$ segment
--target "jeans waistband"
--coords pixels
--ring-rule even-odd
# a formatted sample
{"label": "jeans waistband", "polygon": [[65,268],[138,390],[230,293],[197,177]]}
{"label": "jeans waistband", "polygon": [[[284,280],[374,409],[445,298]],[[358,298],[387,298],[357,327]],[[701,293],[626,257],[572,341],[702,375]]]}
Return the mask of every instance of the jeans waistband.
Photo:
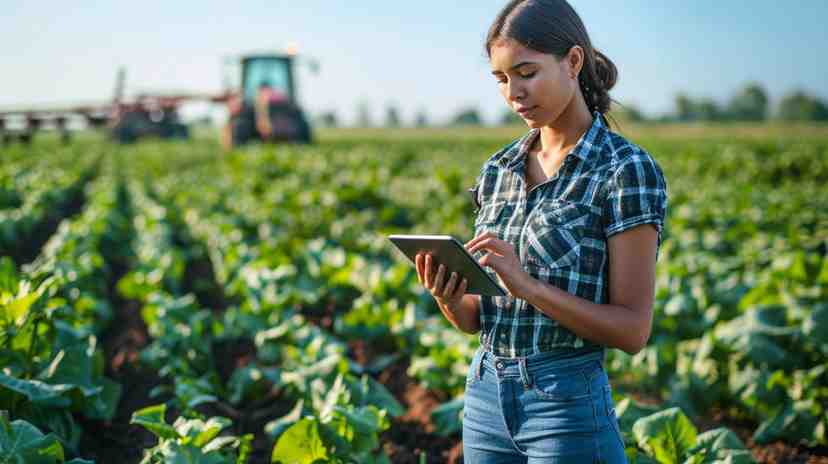
{"label": "jeans waistband", "polygon": [[485,368],[497,373],[500,378],[514,377],[522,379],[524,385],[529,386],[532,382],[529,372],[541,367],[545,369],[560,369],[583,364],[593,361],[599,361],[603,367],[605,355],[605,349],[593,350],[571,356],[562,357],[560,352],[538,353],[522,357],[498,357],[481,346],[476,352],[472,360],[472,371],[478,381],[480,379],[481,371]]}

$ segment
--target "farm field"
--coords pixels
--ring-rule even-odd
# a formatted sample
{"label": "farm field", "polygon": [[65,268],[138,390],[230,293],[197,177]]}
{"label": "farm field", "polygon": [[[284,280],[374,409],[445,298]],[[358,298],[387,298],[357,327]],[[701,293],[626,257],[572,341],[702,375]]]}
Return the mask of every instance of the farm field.
{"label": "farm field", "polygon": [[[66,147],[45,136],[33,145],[0,148],[0,462],[69,463],[462,462],[460,435],[465,374],[478,340],[453,329],[418,282],[413,267],[394,251],[385,236],[392,233],[441,233],[471,239],[475,212],[467,191],[485,159],[524,130],[520,128],[446,130],[322,130],[316,146],[253,146],[225,154],[213,138],[116,146],[90,135]],[[634,357],[612,349],[606,364],[630,463],[828,463],[828,126],[737,125],[731,126],[632,126],[622,132],[649,151],[662,166],[669,186],[668,218],[658,264],[654,326],[648,346]]]}

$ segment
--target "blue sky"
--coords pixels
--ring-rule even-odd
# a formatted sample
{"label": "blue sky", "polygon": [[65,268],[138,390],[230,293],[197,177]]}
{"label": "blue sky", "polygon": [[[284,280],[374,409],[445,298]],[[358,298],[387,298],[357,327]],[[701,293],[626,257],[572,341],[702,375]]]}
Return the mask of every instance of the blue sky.
{"label": "blue sky", "polygon": [[[505,1],[476,0],[452,1],[305,0],[301,1],[210,1],[74,2],[5,0],[0,19],[0,106],[110,99],[118,66],[127,66],[127,93],[143,90],[219,91],[222,84],[222,58],[240,52],[284,48],[290,41],[298,44],[300,52],[320,61],[320,73],[314,76],[307,67],[299,69],[300,98],[312,113],[334,109],[346,123],[352,119],[359,101],[366,101],[379,122],[388,104],[398,105],[405,122],[423,107],[435,122],[444,120],[461,108],[474,105],[491,121],[505,109],[481,47],[487,28]],[[694,97],[710,97],[723,102],[747,81],[759,81],[767,88],[773,103],[796,87],[828,99],[828,31],[828,2],[821,0],[786,2],[762,0],[625,1],[571,0],[587,27],[594,45],[608,55],[619,67],[619,82],[610,95],[618,100],[635,104],[651,115],[672,111],[675,93],[682,91]]]}

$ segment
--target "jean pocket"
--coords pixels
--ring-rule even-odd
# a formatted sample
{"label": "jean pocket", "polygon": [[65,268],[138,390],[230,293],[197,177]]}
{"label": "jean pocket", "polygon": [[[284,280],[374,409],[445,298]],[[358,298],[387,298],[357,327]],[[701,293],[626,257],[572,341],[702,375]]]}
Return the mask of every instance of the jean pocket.
{"label": "jean pocket", "polygon": [[535,394],[542,399],[557,401],[573,401],[585,399],[591,397],[588,384],[585,378],[581,372],[576,370],[549,370],[536,373],[532,376],[532,387]]}
{"label": "jean pocket", "polygon": [[466,378],[465,383],[466,388],[472,387],[477,384],[480,380],[480,376],[479,374],[482,367],[480,364],[482,363],[482,353],[479,348],[475,353],[471,361],[467,370]]}
{"label": "jean pocket", "polygon": [[625,446],[623,434],[621,433],[619,424],[617,420],[614,404],[612,397],[612,391],[611,386],[608,384],[603,386],[604,396],[605,410],[609,422],[623,449]]}

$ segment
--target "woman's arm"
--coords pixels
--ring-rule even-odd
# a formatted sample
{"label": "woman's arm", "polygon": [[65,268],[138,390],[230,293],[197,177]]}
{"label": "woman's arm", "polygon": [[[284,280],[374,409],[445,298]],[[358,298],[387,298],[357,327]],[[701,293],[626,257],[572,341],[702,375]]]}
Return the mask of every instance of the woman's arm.
{"label": "woman's arm", "polygon": [[464,333],[475,334],[480,331],[480,295],[465,294],[462,298],[457,307],[453,309],[446,305],[437,303],[441,311],[446,318],[453,326]]}
{"label": "woman's arm", "polygon": [[606,346],[618,348],[630,354],[635,354],[645,347],[651,331],[655,284],[655,274],[657,231],[652,225],[643,224],[612,236],[608,239],[609,251],[609,304],[597,304],[535,279],[523,270],[511,244],[490,236],[481,236],[471,242],[470,251],[486,249],[491,252],[480,260],[482,265],[494,268],[513,296],[524,300],[580,337]]}

